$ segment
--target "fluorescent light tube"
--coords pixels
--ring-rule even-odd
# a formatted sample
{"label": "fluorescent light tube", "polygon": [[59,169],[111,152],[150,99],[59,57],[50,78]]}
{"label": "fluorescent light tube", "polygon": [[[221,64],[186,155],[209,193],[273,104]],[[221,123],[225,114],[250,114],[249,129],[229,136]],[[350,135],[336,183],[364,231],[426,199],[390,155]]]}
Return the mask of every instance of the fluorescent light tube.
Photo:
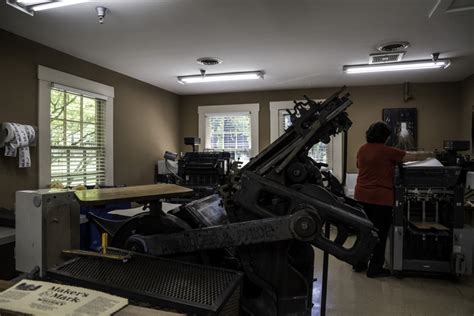
{"label": "fluorescent light tube", "polygon": [[19,3],[23,5],[28,6],[35,5],[47,2],[46,0],[16,0],[16,3]]}
{"label": "fluorescent light tube", "polygon": [[189,83],[212,82],[226,81],[241,80],[246,80],[263,79],[264,75],[262,71],[254,71],[252,72],[243,72],[231,73],[209,74],[205,74],[204,76],[200,75],[180,76],[178,77],[178,81],[183,84]]}
{"label": "fluorescent light tube", "polygon": [[41,4],[31,6],[31,10],[36,11],[40,11],[60,7],[72,5],[87,2],[89,2],[89,0],[61,0],[63,1],[59,1]]}
{"label": "fluorescent light tube", "polygon": [[32,16],[34,15],[34,12],[26,7],[25,5],[15,0],[7,0],[6,3],[12,7],[22,12]]}
{"label": "fluorescent light tube", "polygon": [[450,64],[450,60],[443,59],[435,61],[431,60],[425,60],[402,62],[398,62],[381,64],[369,65],[347,65],[343,67],[343,71],[348,74],[363,73],[385,72],[392,71],[416,70],[423,69],[443,69],[447,68]]}

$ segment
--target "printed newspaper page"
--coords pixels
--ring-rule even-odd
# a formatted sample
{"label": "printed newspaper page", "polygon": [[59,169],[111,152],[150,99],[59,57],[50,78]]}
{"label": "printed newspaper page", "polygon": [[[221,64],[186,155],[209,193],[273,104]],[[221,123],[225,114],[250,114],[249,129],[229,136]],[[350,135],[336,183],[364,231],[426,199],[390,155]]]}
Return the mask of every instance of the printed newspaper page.
{"label": "printed newspaper page", "polygon": [[31,315],[45,316],[56,315],[72,315],[76,316],[85,315],[111,315],[128,305],[128,300],[123,298],[92,290],[72,286],[39,281],[27,280],[22,280],[7,290],[0,293],[0,315],[5,311]]}

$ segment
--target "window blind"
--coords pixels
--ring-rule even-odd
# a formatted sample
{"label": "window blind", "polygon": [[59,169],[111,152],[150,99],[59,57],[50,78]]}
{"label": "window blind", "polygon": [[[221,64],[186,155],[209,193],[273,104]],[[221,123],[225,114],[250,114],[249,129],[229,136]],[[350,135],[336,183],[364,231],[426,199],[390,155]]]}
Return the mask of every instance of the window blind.
{"label": "window blind", "polygon": [[239,160],[245,163],[248,162],[251,156],[251,117],[249,112],[243,113],[210,113],[206,114],[206,133],[205,150],[221,151],[227,151],[232,153],[235,160]]}
{"label": "window blind", "polygon": [[74,186],[79,184],[92,185],[104,185],[106,178],[105,125],[106,119],[105,115],[106,101],[102,98],[94,97],[74,91],[70,91],[65,88],[55,86],[51,88],[50,103],[51,158],[51,181],[58,181],[67,186]]}

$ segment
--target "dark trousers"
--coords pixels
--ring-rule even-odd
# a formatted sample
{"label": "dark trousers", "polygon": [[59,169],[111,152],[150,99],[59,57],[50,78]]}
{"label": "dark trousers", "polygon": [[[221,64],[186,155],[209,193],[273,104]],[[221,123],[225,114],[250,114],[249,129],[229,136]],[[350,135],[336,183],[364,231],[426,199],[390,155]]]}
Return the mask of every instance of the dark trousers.
{"label": "dark trousers", "polygon": [[374,226],[378,229],[378,233],[379,241],[376,245],[373,252],[371,259],[370,258],[369,270],[377,270],[382,268],[384,264],[385,259],[385,255],[386,243],[388,234],[392,221],[392,206],[384,206],[372,204],[357,202],[362,205],[369,219],[373,222]]}

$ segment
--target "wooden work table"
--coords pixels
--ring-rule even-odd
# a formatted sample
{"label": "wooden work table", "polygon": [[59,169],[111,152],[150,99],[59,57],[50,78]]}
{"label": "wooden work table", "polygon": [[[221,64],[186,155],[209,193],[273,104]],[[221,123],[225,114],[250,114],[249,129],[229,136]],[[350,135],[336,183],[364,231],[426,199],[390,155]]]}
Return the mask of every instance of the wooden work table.
{"label": "wooden work table", "polygon": [[148,202],[166,198],[178,197],[192,194],[192,189],[173,184],[159,183],[161,184],[146,185],[112,188],[85,190],[81,190],[75,191],[75,194],[80,203],[92,205],[97,205],[120,201],[141,202]]}

